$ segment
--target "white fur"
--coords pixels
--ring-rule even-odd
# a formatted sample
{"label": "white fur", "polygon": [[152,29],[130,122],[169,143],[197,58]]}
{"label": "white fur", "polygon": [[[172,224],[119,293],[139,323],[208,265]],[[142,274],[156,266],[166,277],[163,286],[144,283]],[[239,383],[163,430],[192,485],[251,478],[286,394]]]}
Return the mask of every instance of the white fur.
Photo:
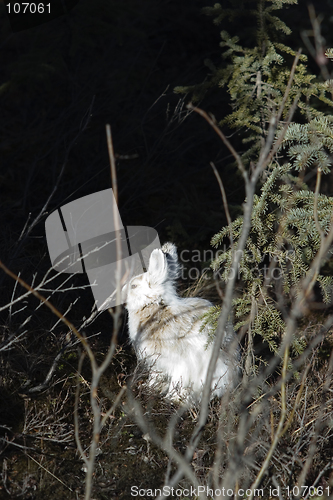
{"label": "white fur", "polygon": [[[202,316],[212,305],[209,301],[199,298],[182,298],[177,295],[174,282],[179,273],[179,266],[176,247],[170,243],[166,243],[161,250],[157,249],[151,253],[148,271],[132,279],[123,289],[128,314],[129,336],[139,359],[144,360],[150,368],[150,384],[164,392],[166,397],[172,399],[199,400],[205,380],[213,348],[213,341],[208,344],[208,335],[207,328],[200,331],[202,324]],[[212,381],[212,397],[216,395],[221,397],[228,387],[234,387],[238,381],[237,352],[234,332],[231,327],[225,334],[224,344],[221,349]]]}

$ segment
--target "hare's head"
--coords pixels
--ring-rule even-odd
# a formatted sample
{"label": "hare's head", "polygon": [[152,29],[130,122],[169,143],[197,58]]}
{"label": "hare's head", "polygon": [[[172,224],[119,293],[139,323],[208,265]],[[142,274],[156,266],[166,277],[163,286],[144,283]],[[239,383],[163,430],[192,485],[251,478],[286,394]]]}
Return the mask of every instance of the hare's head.
{"label": "hare's head", "polygon": [[170,243],[166,243],[162,248],[162,250],[158,249],[153,250],[150,256],[148,270],[147,272],[133,278],[123,287],[123,295],[126,302],[126,306],[129,311],[133,311],[141,309],[150,304],[168,304],[177,297],[174,285],[174,281],[178,277],[179,271],[179,267],[176,247]]}

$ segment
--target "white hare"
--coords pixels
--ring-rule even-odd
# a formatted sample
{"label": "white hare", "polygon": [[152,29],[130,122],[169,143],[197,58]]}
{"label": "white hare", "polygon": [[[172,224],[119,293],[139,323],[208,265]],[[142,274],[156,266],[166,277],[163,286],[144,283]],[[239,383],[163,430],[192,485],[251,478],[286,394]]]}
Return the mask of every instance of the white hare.
{"label": "white hare", "polygon": [[[175,281],[179,273],[179,266],[176,247],[170,243],[166,243],[161,249],[153,250],[150,257],[148,271],[131,279],[123,288],[124,297],[128,314],[129,335],[138,358],[148,364],[150,370],[149,383],[163,391],[167,398],[175,400],[199,401],[205,380],[214,344],[209,342],[207,328],[202,328],[202,316],[212,305],[209,301],[199,298],[182,298],[176,294]],[[212,396],[222,396],[228,387],[234,387],[238,380],[238,352],[232,327],[225,334],[224,344],[220,350],[212,382]]]}

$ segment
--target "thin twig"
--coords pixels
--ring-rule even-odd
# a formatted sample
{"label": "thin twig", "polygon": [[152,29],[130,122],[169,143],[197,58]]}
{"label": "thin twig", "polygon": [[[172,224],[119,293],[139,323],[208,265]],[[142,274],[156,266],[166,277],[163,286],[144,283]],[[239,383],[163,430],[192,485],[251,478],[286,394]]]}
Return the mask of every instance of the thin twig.
{"label": "thin twig", "polygon": [[119,404],[122,397],[128,386],[124,385],[119,392],[115,399],[113,404],[105,414],[104,414],[102,419],[101,420],[101,429],[106,423],[106,422],[110,416],[115,410],[118,405]]}
{"label": "thin twig", "polygon": [[283,433],[284,429],[284,424],[287,413],[286,398],[286,379],[289,357],[289,346],[286,346],[284,354],[282,371],[281,380],[281,413],[277,429],[269,450],[258,474],[255,480],[250,487],[251,493],[248,497],[248,500],[252,500],[254,495],[255,491],[261,482],[264,475],[265,474],[277,445]]}
{"label": "thin twig", "polygon": [[62,322],[67,325],[80,341],[84,347],[91,361],[94,360],[94,356],[86,339],[81,335],[73,324],[49,301],[21,278],[11,271],[5,266],[0,259],[0,266],[4,271],[4,272],[15,280],[47,306]]}
{"label": "thin twig", "polygon": [[295,73],[302,51],[301,47],[296,54],[296,55],[294,59],[287,85],[277,116],[277,121],[279,122],[282,116],[291,88]]}
{"label": "thin twig", "polygon": [[318,200],[320,188],[321,180],[321,175],[322,171],[320,167],[318,167],[317,170],[317,174],[315,191],[314,196],[314,218],[316,226],[316,227],[321,238],[322,240],[324,237],[324,233],[321,227],[320,226],[318,216]]}
{"label": "thin twig", "polygon": [[26,455],[40,467],[54,478],[69,490],[72,492],[73,490],[68,486],[59,478],[56,476],[42,465],[41,463],[36,460],[30,455],[27,452]]}
{"label": "thin twig", "polygon": [[116,167],[114,151],[110,125],[106,123],[106,128],[107,142],[109,158],[110,162],[111,176],[112,187],[116,203],[117,203],[118,206],[118,188],[117,184]]}
{"label": "thin twig", "polygon": [[233,252],[233,244],[232,223],[229,210],[228,203],[225,191],[222,180],[213,162],[209,162],[212,168],[219,185],[222,197],[224,207],[227,219],[229,231],[230,244]]}
{"label": "thin twig", "polygon": [[248,179],[248,174],[243,163],[241,158],[225,135],[222,131],[217,125],[216,120],[214,116],[197,107],[194,107],[191,103],[186,106],[190,109],[194,111],[203,117],[209,124],[214,130],[224,143],[234,157],[237,163],[238,167],[241,172],[246,182]]}
{"label": "thin twig", "polygon": [[[312,31],[306,30],[301,31],[301,37],[309,52],[318,65],[320,69],[322,76],[325,81],[329,80],[331,77],[329,72],[327,68],[328,59],[325,55],[325,50],[324,46],[325,40],[321,34],[320,23],[316,14],[313,4],[308,4],[308,10],[310,19],[312,27]],[[313,37],[315,46],[313,46],[309,39],[309,35]]]}
{"label": "thin twig", "polygon": [[109,158],[110,162],[111,176],[112,188],[114,195],[113,217],[114,225],[116,233],[116,248],[117,256],[116,279],[117,286],[116,287],[116,308],[115,315],[116,323],[118,326],[119,314],[120,316],[121,293],[121,278],[122,256],[120,233],[121,222],[118,216],[118,187],[116,171],[116,164],[110,125],[106,124],[106,130]]}
{"label": "thin twig", "polygon": [[78,411],[80,392],[80,380],[83,362],[86,353],[82,353],[80,357],[78,367],[77,374],[76,389],[75,393],[74,416],[74,423],[75,437],[76,443],[82,459],[83,459],[86,465],[88,464],[88,459],[83,449],[80,438],[79,433],[79,424]]}

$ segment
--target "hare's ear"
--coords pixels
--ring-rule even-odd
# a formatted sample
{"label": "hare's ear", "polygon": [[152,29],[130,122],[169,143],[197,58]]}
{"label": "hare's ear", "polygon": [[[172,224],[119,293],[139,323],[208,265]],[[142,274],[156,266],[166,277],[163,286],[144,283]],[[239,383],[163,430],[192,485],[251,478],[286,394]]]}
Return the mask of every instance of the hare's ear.
{"label": "hare's ear", "polygon": [[175,245],[173,243],[167,242],[162,246],[162,250],[165,255],[166,255],[168,270],[168,275],[169,279],[174,280],[175,280],[179,277],[181,269],[181,265],[179,263],[177,253],[177,249]]}
{"label": "hare's ear", "polygon": [[162,284],[166,280],[168,272],[166,258],[163,252],[159,248],[152,251],[149,262],[148,273],[149,284]]}

